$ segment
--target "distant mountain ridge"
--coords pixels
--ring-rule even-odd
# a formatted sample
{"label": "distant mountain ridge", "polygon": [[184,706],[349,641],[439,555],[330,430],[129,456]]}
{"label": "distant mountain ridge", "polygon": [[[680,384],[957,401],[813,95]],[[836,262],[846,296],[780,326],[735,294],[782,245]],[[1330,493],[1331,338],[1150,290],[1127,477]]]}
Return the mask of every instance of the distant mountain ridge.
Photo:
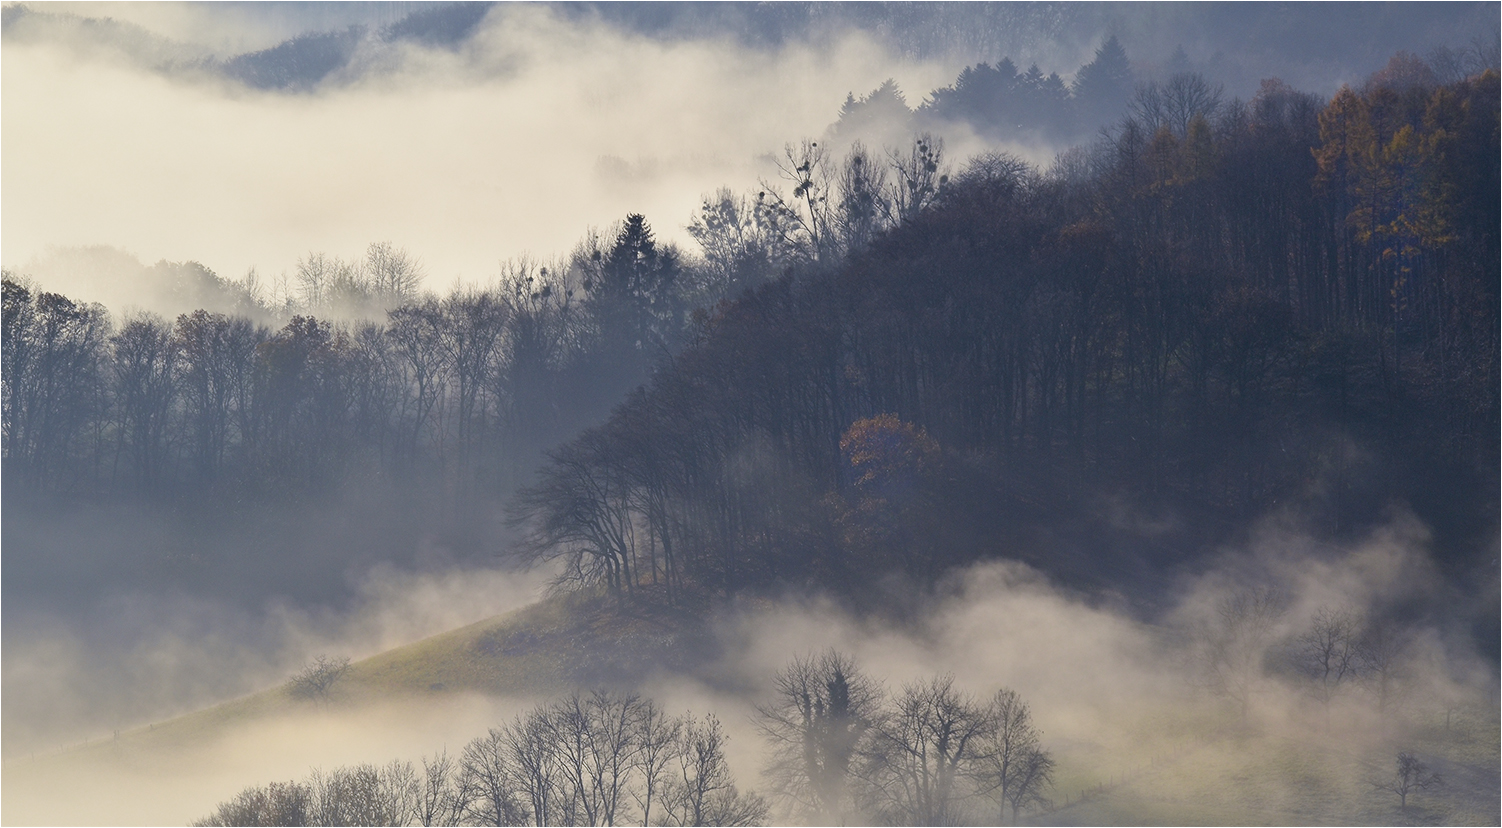
{"label": "distant mountain ridge", "polygon": [[353,64],[362,46],[377,50],[397,44],[414,43],[430,48],[456,48],[471,36],[494,4],[484,2],[451,4],[415,12],[393,24],[373,32],[366,26],[352,26],[340,31],[310,33],[288,40],[269,49],[238,55],[217,64],[216,69],[226,76],[257,89],[296,91],[311,88]]}
{"label": "distant mountain ridge", "polygon": [[[366,25],[352,25],[338,30],[303,33],[269,48],[223,58],[209,53],[208,49],[161,36],[135,24],[108,18],[91,18],[69,14],[38,11],[24,4],[10,4],[3,8],[3,39],[7,42],[65,41],[92,53],[113,52],[143,69],[170,74],[204,73],[223,77],[256,89],[292,92],[308,91],[352,68],[362,49],[377,51],[401,44],[415,44],[430,48],[455,48],[468,39],[493,6],[490,2],[445,4],[413,12],[392,24],[376,28]],[[347,80],[361,73],[356,70],[347,74]]]}
{"label": "distant mountain ridge", "polygon": [[[1296,87],[1332,94],[1341,82],[1366,76],[1398,49],[1420,52],[1440,46],[1461,47],[1475,39],[1496,41],[1498,6],[1490,3],[1373,4],[1134,4],[1130,6],[1070,3],[583,3],[547,4],[565,22],[600,25],[636,36],[661,40],[727,39],[751,49],[773,49],[800,42],[818,44],[850,32],[860,32],[907,60],[947,60],[972,65],[1011,59],[1019,68],[1037,63],[1044,74],[1069,71],[1088,62],[1092,51],[1113,34],[1136,59],[1160,60],[1171,74],[1173,61],[1185,57],[1232,96],[1251,97],[1261,80],[1274,75]],[[5,6],[3,32],[5,42],[72,39],[80,48],[116,50],[140,65],[158,71],[207,71],[257,89],[301,92],[332,80],[357,78],[371,65],[357,60],[367,49],[378,52],[400,43],[454,49],[467,41],[496,4],[486,2],[380,4],[367,23],[330,27],[327,14],[312,28],[269,48],[226,56],[213,55],[208,48],[173,41],[128,22],[37,10],[20,3]],[[416,6],[420,7],[392,22],[379,22]]]}

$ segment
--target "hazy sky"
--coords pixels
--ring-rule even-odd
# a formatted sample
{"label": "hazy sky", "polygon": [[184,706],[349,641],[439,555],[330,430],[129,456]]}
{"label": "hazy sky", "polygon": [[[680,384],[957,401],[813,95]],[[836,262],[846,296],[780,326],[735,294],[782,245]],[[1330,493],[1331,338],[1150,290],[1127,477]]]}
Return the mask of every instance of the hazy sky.
{"label": "hazy sky", "polygon": [[[315,93],[257,92],[209,78],[169,77],[93,51],[50,43],[7,43],[3,53],[3,261],[19,268],[54,245],[111,245],[142,259],[197,260],[229,278],[255,266],[264,279],[290,269],[311,250],[353,257],[372,241],[389,240],[422,258],[434,288],[492,279],[501,260],[529,252],[542,257],[567,251],[590,225],[606,225],[632,211],[644,212],[662,237],[679,238],[701,195],[723,185],[750,187],[761,170],[756,158],[828,127],[848,92],[869,90],[891,75],[909,89],[925,90],[950,82],[958,66],[899,62],[859,35],[839,39],[832,48],[749,51],[727,42],[658,42],[594,26],[561,23],[540,6],[511,6],[492,12],[473,39],[457,52],[411,48],[378,56],[382,64],[351,84],[333,84]],[[274,41],[288,26],[275,18],[236,37],[248,12],[231,4],[221,15],[200,6],[134,9],[114,10],[167,36],[196,39],[213,51]],[[67,6],[81,15],[97,9]]]}

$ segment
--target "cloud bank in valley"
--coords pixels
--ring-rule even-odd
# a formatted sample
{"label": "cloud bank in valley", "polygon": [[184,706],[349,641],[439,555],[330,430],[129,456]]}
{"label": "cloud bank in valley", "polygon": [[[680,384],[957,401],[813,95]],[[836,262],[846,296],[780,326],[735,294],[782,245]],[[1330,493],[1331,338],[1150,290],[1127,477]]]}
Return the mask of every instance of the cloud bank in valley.
{"label": "cloud bank in valley", "polygon": [[[267,285],[313,250],[351,258],[373,241],[391,241],[425,260],[430,288],[491,281],[502,259],[565,253],[586,230],[642,211],[662,237],[686,243],[683,227],[704,195],[725,184],[741,190],[774,173],[770,162],[786,142],[823,135],[848,93],[863,95],[893,77],[915,107],[929,91],[950,84],[964,65],[1007,57],[1070,77],[1108,33],[1118,34],[1144,78],[1167,70],[1170,53],[1182,46],[1192,67],[1230,80],[1228,95],[1250,96],[1261,77],[1277,76],[1324,94],[1373,70],[1396,48],[1460,47],[1492,10],[1484,4],[1450,4],[1444,14],[1363,16],[1336,9],[1290,13],[1244,8],[1187,9],[1178,5],[1007,4],[979,10],[962,3],[883,8],[679,9],[657,13],[632,7],[498,4],[458,37],[387,37],[405,14],[447,14],[441,3],[29,4],[36,14],[8,14],[4,68],[3,264],[10,269],[46,270],[49,248],[106,245],[145,262],[195,260],[234,280],[254,267]],[[336,39],[337,65],[310,89],[266,91],[225,79],[231,64],[302,36]],[[116,275],[53,266],[42,286],[88,299]],[[981,147],[958,126],[948,137],[951,158],[962,159]],[[1294,49],[1301,31],[1330,31],[1336,39],[1325,50]],[[317,50],[279,56],[276,71],[306,71]],[[1051,161],[1055,146],[1010,147],[1037,164]],[[1227,40],[1226,31],[1242,31],[1251,41]]]}
{"label": "cloud bank in valley", "polygon": [[[910,624],[855,617],[819,597],[751,601],[717,622],[722,655],[686,675],[662,672],[639,689],[673,711],[715,712],[731,735],[728,754],[742,787],[760,788],[765,746],[754,725],[755,704],[767,698],[772,675],[793,657],[832,647],[852,655],[893,694],[912,681],[949,672],[962,690],[982,699],[1005,685],[1029,699],[1047,745],[1061,761],[1061,785],[1137,769],[1159,756],[1193,750],[1184,785],[1209,789],[1222,783],[1211,769],[1286,750],[1335,752],[1352,760],[1331,770],[1337,788],[1360,798],[1365,767],[1389,760],[1388,745],[1409,727],[1377,711],[1369,684],[1348,685],[1325,713],[1304,678],[1287,668],[1290,649],[1323,607],[1336,607],[1373,617],[1443,602],[1443,587],[1428,559],[1423,528],[1402,517],[1363,540],[1338,549],[1272,525],[1202,574],[1185,579],[1169,611],[1146,619],[1112,599],[1072,594],[1023,564],[995,561],[955,573]],[[469,740],[527,708],[535,699],[441,695],[365,706],[334,705],[325,710],[297,709],[220,730],[167,755],[121,743],[130,763],[100,755],[86,764],[39,765],[11,778],[32,780],[36,785],[7,788],[6,803],[16,813],[77,822],[190,821],[247,785],[307,776],[309,769],[361,762],[414,761],[446,748],[452,756]],[[526,599],[536,581],[475,572],[449,577],[386,576],[369,581],[361,608],[341,623],[290,614],[279,619],[285,655],[327,651],[361,655]],[[1407,717],[1420,722],[1467,704],[1483,710],[1496,692],[1495,677],[1466,641],[1428,615],[1410,613],[1403,622],[1411,637],[1402,658],[1399,698]],[[1279,594],[1282,613],[1259,645],[1258,682],[1250,714],[1253,731],[1236,728],[1235,701],[1207,692],[1197,641],[1217,627],[1217,608],[1241,591],[1267,587]],[[208,666],[273,684],[297,661],[290,656],[277,663],[205,662],[206,638],[193,641],[175,631],[136,655],[159,667],[174,659],[199,671]],[[71,804],[48,794],[82,779],[96,794]],[[69,678],[74,687],[91,687],[96,669],[77,661]],[[1297,810],[1302,793],[1275,790],[1260,793]],[[29,686],[7,667],[7,695]]]}
{"label": "cloud bank in valley", "polygon": [[264,280],[290,270],[311,250],[354,256],[373,240],[390,240],[423,258],[431,287],[493,279],[499,261],[528,252],[544,256],[565,251],[592,225],[606,225],[632,210],[645,213],[662,236],[678,239],[700,196],[724,184],[749,188],[765,170],[758,158],[827,127],[848,91],[873,88],[889,75],[913,90],[945,84],[957,67],[895,60],[870,40],[852,33],[824,48],[795,45],[758,52],[723,40],[661,42],[586,22],[564,22],[540,6],[498,6],[457,50],[404,45],[356,56],[357,79],[299,94],[258,92],[202,75],[151,72],[105,56],[90,59],[56,42],[18,42],[4,49],[4,208],[5,266],[22,269],[53,246],[110,245],[146,261],[194,259],[233,279],[255,266]]}

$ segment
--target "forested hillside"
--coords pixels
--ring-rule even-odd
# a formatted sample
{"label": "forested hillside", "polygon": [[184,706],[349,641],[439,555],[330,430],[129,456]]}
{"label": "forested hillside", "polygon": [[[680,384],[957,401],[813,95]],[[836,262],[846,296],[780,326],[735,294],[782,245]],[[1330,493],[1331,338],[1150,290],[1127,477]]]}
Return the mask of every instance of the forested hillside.
{"label": "forested hillside", "polygon": [[[242,317],[199,311],[170,320],[139,313],[119,319],[8,274],[4,284],[4,478],[12,497],[139,498],[200,508],[329,496],[341,490],[386,487],[432,504],[455,520],[508,502],[521,558],[564,558],[566,578],[666,599],[807,584],[854,594],[894,573],[920,583],[977,557],[1023,557],[1064,577],[1103,585],[1191,557],[1251,520],[1280,512],[1332,537],[1356,532],[1408,507],[1436,531],[1436,553],[1457,577],[1482,564],[1483,542],[1495,533],[1498,339],[1498,80],[1493,70],[1443,85],[1426,64],[1402,54],[1360,88],[1326,101],[1268,80],[1251,102],[1226,101],[1193,74],[1139,87],[1126,117],[1093,144],[1065,152],[1045,171],[998,152],[954,165],[934,136],[884,154],[857,144],[842,159],[813,141],[787,148],[781,180],[708,198],[689,229],[703,255],[660,244],[638,214],[554,262],[513,262],[493,288],[419,295],[415,261],[387,245],[373,245],[362,262],[312,255],[298,264],[299,302],[268,309],[292,315],[279,331]],[[1179,522],[1128,564],[1078,550],[1124,512]]]}
{"label": "forested hillside", "polygon": [[[570,575],[628,592],[644,581],[720,591],[811,582],[857,592],[894,570],[922,582],[965,560],[1026,552],[1028,530],[1097,519],[1098,499],[1116,493],[1150,513],[1166,508],[1190,519],[1228,526],[1282,509],[1333,537],[1368,526],[1397,503],[1413,507],[1440,532],[1437,552],[1459,570],[1474,566],[1495,518],[1497,405],[1497,78],[1493,72],[1441,88],[1425,83],[1420,63],[1400,56],[1361,91],[1345,90],[1327,104],[1271,80],[1247,105],[1182,100],[1171,85],[1097,145],[1067,153],[1044,175],[1001,155],[977,159],[951,180],[938,179],[932,202],[835,266],[795,272],[718,308],[696,342],[598,427],[557,451],[520,512],[535,529],[531,555],[567,557]],[[849,218],[849,185],[824,199],[817,173],[802,185],[808,205],[841,204],[827,216],[805,210],[808,238]],[[835,178],[847,183],[864,168],[853,158]]]}

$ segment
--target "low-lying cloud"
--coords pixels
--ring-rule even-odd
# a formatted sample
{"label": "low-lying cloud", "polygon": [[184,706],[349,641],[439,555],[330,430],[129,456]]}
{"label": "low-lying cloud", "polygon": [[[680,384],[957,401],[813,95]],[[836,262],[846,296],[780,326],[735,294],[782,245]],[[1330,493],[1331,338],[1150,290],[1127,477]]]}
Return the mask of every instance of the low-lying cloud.
{"label": "low-lying cloud", "polygon": [[162,593],[122,592],[105,597],[90,614],[74,617],[34,610],[9,615],[4,648],[4,750],[7,760],[50,750],[186,712],[280,683],[318,654],[358,659],[535,602],[547,581],[546,573],[457,568],[421,575],[378,566],[359,580],[351,608],[343,611],[273,599],[258,608],[177,592]]}
{"label": "low-lying cloud", "polygon": [[[946,672],[978,699],[1009,686],[1027,699],[1070,784],[1138,768],[1175,751],[1196,750],[1207,767],[1241,760],[1246,751],[1294,749],[1316,733],[1323,751],[1335,746],[1354,758],[1337,770],[1352,791],[1362,790],[1361,768],[1381,767],[1413,722],[1434,720],[1452,710],[1495,707],[1496,670],[1446,624],[1446,589],[1429,564],[1423,527],[1402,515],[1361,542],[1336,548],[1271,523],[1244,548],[1227,551],[1218,565],[1186,580],[1172,609],[1158,617],[1144,618],[1116,599],[1068,592],[1021,563],[996,560],[952,574],[914,621],[901,623],[851,615],[823,598],[751,599],[717,621],[723,655],[687,674],[660,673],[639,689],[674,711],[716,712],[732,737],[728,753],[743,787],[758,787],[764,747],[754,727],[754,705],[767,697],[772,676],[794,657],[833,647],[852,656],[892,694],[911,681]],[[5,803],[32,819],[96,821],[101,813],[120,814],[123,821],[190,820],[246,785],[304,777],[312,766],[411,760],[445,748],[451,753],[535,700],[439,694],[430,700],[297,713],[229,728],[217,739],[165,756],[131,756],[171,778],[178,797],[166,800],[158,782],[130,782],[107,761],[93,766],[101,794],[86,804],[37,801],[56,779],[27,790],[8,786]],[[472,571],[443,577],[376,574],[365,584],[359,609],[344,619],[273,610],[260,622],[277,629],[278,646],[239,662],[224,653],[205,656],[231,639],[169,627],[154,644],[128,654],[164,681],[211,668],[238,674],[242,684],[272,685],[314,651],[360,656],[523,603],[536,595],[542,577]],[[1368,684],[1351,680],[1325,706],[1290,662],[1290,650],[1324,608],[1339,608],[1361,617],[1398,619],[1406,641],[1385,713]],[[91,704],[119,689],[93,655],[54,639],[41,648],[6,649],[7,747],[12,741],[13,707],[40,704],[48,687],[66,705],[72,688],[98,687]],[[1220,629],[1228,601],[1250,592],[1277,596],[1277,618],[1256,645],[1251,703],[1239,718],[1236,699],[1210,692],[1203,644]],[[206,612],[181,614],[184,623],[203,630]],[[1301,808],[1291,790],[1280,807]],[[1236,745],[1219,744],[1230,733]]]}
{"label": "low-lying cloud", "polygon": [[901,62],[858,33],[839,38],[827,49],[795,44],[774,52],[750,50],[727,40],[662,42],[588,23],[561,21],[542,6],[501,6],[456,51],[407,45],[375,51],[351,64],[355,79],[303,94],[255,92],[205,75],[163,74],[108,60],[84,60],[55,42],[8,43],[3,56],[5,266],[22,269],[52,246],[110,245],[148,262],[196,260],[233,279],[255,266],[264,279],[290,270],[311,250],[352,256],[374,240],[390,240],[422,257],[434,289],[493,279],[499,261],[528,252],[546,255],[567,250],[589,226],[610,224],[630,211],[644,212],[662,237],[678,240],[701,195],[723,185],[750,187],[766,171],[756,159],[829,126],[847,92],[872,89],[889,75],[919,91],[947,83],[958,67],[936,62]]}

